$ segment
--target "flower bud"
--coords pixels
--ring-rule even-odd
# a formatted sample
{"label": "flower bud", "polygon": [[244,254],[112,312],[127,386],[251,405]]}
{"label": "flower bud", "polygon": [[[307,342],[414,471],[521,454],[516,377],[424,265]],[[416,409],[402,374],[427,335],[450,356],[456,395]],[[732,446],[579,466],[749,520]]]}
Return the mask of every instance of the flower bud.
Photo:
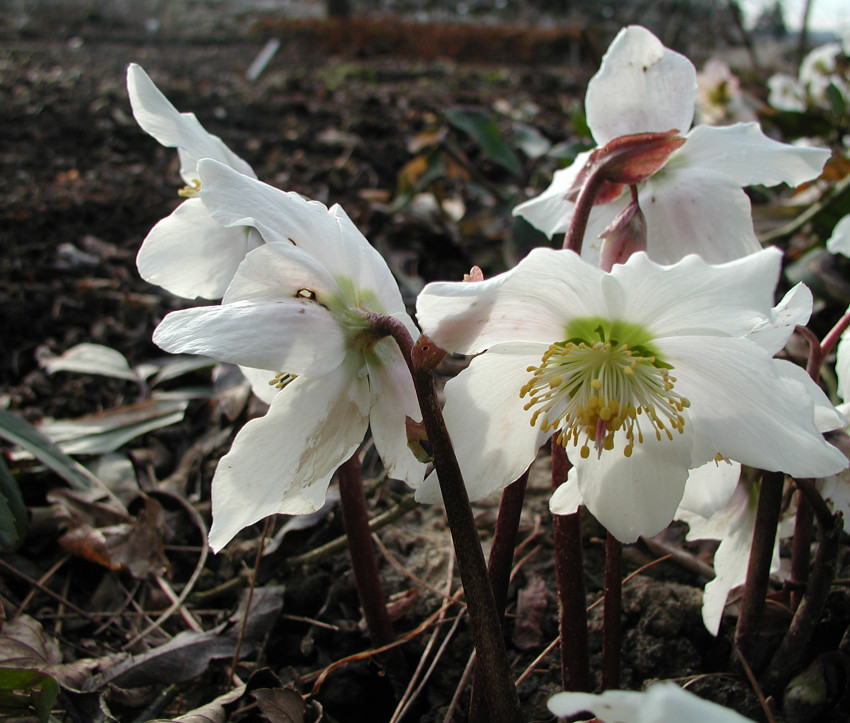
{"label": "flower bud", "polygon": [[600,235],[603,240],[601,248],[599,265],[605,272],[610,272],[614,264],[623,263],[634,253],[638,251],[645,251],[647,246],[647,227],[645,218],[636,200],[633,199],[626,208],[621,211],[612,222]]}

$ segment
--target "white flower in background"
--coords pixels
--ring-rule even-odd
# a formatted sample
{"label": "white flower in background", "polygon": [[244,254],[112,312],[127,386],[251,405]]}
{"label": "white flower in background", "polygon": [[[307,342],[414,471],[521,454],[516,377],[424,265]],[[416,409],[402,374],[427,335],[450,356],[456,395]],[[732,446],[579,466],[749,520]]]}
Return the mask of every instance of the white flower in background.
{"label": "white flower in background", "polygon": [[[238,219],[262,227],[268,243],[248,253],[236,272],[220,305],[187,309],[168,314],[154,332],[154,341],[167,352],[200,354],[253,369],[277,390],[264,417],[249,421],[239,432],[229,453],[220,460],[212,485],[213,522],[209,543],[217,551],[241,529],[273,513],[298,514],[311,513],[323,505],[329,481],[337,467],[355,452],[369,426],[388,475],[415,486],[423,479],[425,469],[408,448],[405,418],[422,419],[410,375],[395,340],[377,336],[364,314],[370,311],[402,319],[414,337],[418,335],[388,267],[338,205],[330,209],[237,175],[264,190],[269,207],[257,209],[257,215],[280,222],[272,229],[253,219]],[[241,214],[242,209],[224,211],[231,196],[217,176],[229,170],[207,159],[200,164],[204,201],[219,219]],[[308,251],[323,244],[333,262],[326,266]],[[218,181],[206,185],[207,172]]]}
{"label": "white flower in background", "polygon": [[839,254],[850,257],[850,214],[840,219],[833,229],[831,236],[827,241],[827,249],[830,253]]}
{"label": "white flower in background", "polygon": [[711,58],[704,66],[702,72],[697,74],[697,90],[696,103],[699,122],[714,125],[721,125],[738,122],[757,122],[756,113],[748,104],[737,77],[725,62],[717,58]]}
{"label": "white flower in background", "polygon": [[829,97],[830,86],[847,102],[850,97],[850,75],[848,75],[846,57],[848,53],[847,47],[839,43],[828,43],[811,50],[802,61],[797,78],[783,73],[774,74],[768,81],[769,94],[768,103],[775,108],[786,111],[803,112],[810,108],[818,108],[831,111],[835,109]]}
{"label": "white flower in background", "polygon": [[[683,494],[689,469],[720,458],[799,476],[830,475],[848,466],[844,456],[824,440],[815,422],[815,407],[824,395],[797,366],[771,358],[794,328],[779,322],[771,301],[780,270],[781,252],[771,248],[717,267],[693,255],[670,267],[660,266],[639,252],[607,274],[568,251],[535,248],[515,269],[476,284],[444,282],[428,284],[418,297],[417,312],[422,331],[448,351],[477,355],[466,370],[446,384],[444,414],[471,498],[476,500],[512,482],[530,465],[542,443],[554,433],[565,446],[575,471],[580,499],[608,530],[624,543],[659,532],[672,520]],[[417,491],[417,500],[439,501],[439,485],[433,473]],[[747,338],[754,328],[762,328],[763,344]],[[550,504],[553,513],[563,514],[557,491]]]}
{"label": "white flower in background", "polygon": [[197,167],[200,159],[207,158],[215,159],[248,176],[256,177],[251,167],[224,144],[221,139],[207,132],[192,113],[179,113],[140,66],[131,63],[127,71],[127,84],[133,114],[142,129],[164,146],[176,148],[180,159],[180,173],[186,185],[180,194],[187,198],[173,213],[155,225],[144,240],[137,257],[137,264],[141,277],[177,295],[189,298],[218,299],[222,297],[239,264],[248,252],[262,244],[263,240],[256,231],[246,228],[223,228],[210,217],[197,195],[200,183]]}
{"label": "white flower in background", "polygon": [[645,692],[609,690],[598,695],[574,692],[561,692],[549,699],[548,706],[553,714],[560,717],[570,716],[583,711],[590,711],[604,723],[665,723],[688,720],[701,723],[752,723],[751,719],[746,718],[734,711],[704,699],[683,689],[671,681],[652,684]]}
{"label": "white flower in background", "polygon": [[[676,129],[687,139],[660,170],[638,186],[638,200],[647,222],[647,254],[659,263],[672,263],[693,252],[712,263],[723,262],[749,254],[761,248],[753,231],[750,202],[742,187],[757,184],[772,186],[783,182],[796,186],[819,175],[830,152],[778,143],[765,136],[755,122],[722,127],[702,125],[691,128],[696,98],[696,70],[687,58],[664,47],[654,35],[640,26],[621,29],[605,55],[600,69],[588,85],[585,104],[588,125],[599,148],[620,137],[640,133],[661,133]],[[518,205],[513,211],[550,236],[568,229],[575,204],[565,199],[590,156],[589,152],[580,154],[570,167],[556,172],[549,188],[537,197]],[[615,199],[596,205],[590,214],[581,256],[595,263],[601,246],[598,236],[632,199],[627,188]]]}

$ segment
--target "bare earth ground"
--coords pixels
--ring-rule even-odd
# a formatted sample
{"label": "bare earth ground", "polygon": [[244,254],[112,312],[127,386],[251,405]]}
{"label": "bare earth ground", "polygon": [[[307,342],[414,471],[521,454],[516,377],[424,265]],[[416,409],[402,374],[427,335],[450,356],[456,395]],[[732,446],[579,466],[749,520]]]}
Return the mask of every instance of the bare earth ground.
{"label": "bare earth ground", "polygon": [[[72,36],[8,36],[0,42],[0,234],[0,315],[3,333],[0,391],[5,407],[34,422],[99,412],[136,401],[140,390],[133,383],[71,373],[48,375],[39,367],[37,354],[61,352],[84,340],[115,347],[134,365],[161,356],[149,336],[164,313],[188,304],[139,280],[133,258],[148,229],[179,203],[176,155],[141,132],[131,117],[123,80],[127,62],[140,62],[179,109],[195,111],[202,123],[253,165],[260,179],[329,203],[340,202],[400,275],[411,300],[422,281],[459,277],[474,263],[497,272],[512,230],[505,210],[482,202],[461,243],[443,218],[388,209],[417,134],[433,129],[448,106],[490,108],[500,98],[514,108],[535,103],[534,125],[553,142],[571,140],[565,118],[593,68],[484,64],[327,56],[319,42],[287,40],[257,83],[246,82],[244,72],[266,39],[250,35],[211,43],[173,41],[94,25]],[[22,465],[17,469],[27,504],[34,512],[33,531],[17,553],[3,556],[0,587],[6,618],[36,619],[34,634],[79,676],[53,708],[61,720],[107,720],[100,697],[119,721],[174,718],[226,692],[234,637],[222,629],[250,584],[261,529],[246,530],[222,554],[208,559],[181,612],[138,641],[132,642],[189,582],[201,554],[201,526],[209,523],[208,486],[216,462],[245,418],[262,411],[250,404],[229,419],[217,398],[192,401],[183,422],[138,438],[126,447],[142,490],[129,507],[134,518],[155,517],[160,522],[132,529],[153,536],[129,546],[130,564],[112,571],[58,537],[77,519],[48,492],[63,485],[56,476]],[[301,566],[286,562],[342,535],[341,517],[333,506],[303,529],[275,521],[280,546],[262,559],[257,576],[262,617],[255,616],[238,674],[244,680],[263,668],[308,694],[318,673],[335,661],[368,648],[344,548]],[[625,586],[623,687],[638,688],[653,678],[695,679],[691,689],[761,721],[759,705],[744,676],[727,672],[731,622],[716,640],[704,632],[699,611],[704,578],[667,560]],[[397,632],[412,631],[437,610],[451,572],[450,545],[440,508],[413,509],[380,531],[380,562],[388,595],[399,597]],[[523,561],[511,587],[507,639],[515,674],[519,675],[557,634],[545,464],[533,480],[521,533]],[[442,636],[460,609],[452,607],[444,624],[417,631],[401,649],[406,669],[394,681],[376,662],[356,661],[331,673],[316,695],[329,721],[386,721],[434,630]],[[469,639],[462,621],[406,720],[442,721],[468,658]],[[559,688],[558,655],[547,655],[519,688],[528,719],[550,720],[544,700]],[[834,588],[827,617],[800,669],[841,636],[850,613],[846,588]],[[145,658],[146,652],[191,629],[217,632],[215,655],[198,639],[179,656]],[[588,603],[598,600],[601,584],[602,532],[587,521]],[[375,474],[368,496],[376,514],[395,508],[408,495],[401,484],[382,483]],[[246,696],[227,708],[231,721],[262,720],[253,698]],[[489,539],[498,500],[476,506],[483,540]],[[141,656],[134,670],[101,686],[126,651]],[[629,571],[658,557],[637,545],[626,553]],[[598,657],[601,638],[598,610],[592,616],[591,647]],[[459,149],[477,163],[475,146],[458,136]],[[144,545],[163,545],[159,568]],[[484,174],[498,183],[501,170],[483,163]],[[210,385],[208,370],[192,378],[197,385]],[[261,673],[253,688],[275,687]]]}

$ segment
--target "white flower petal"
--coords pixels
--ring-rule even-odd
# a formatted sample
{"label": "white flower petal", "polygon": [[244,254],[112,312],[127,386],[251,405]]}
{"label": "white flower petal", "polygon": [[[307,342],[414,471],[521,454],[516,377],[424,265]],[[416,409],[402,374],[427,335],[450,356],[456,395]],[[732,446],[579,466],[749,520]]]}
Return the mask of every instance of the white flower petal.
{"label": "white flower petal", "polygon": [[788,339],[798,325],[806,325],[811,315],[813,304],[813,298],[810,289],[801,282],[788,291],[780,302],[772,309],[770,317],[761,322],[746,334],[746,338],[758,344],[773,356],[784,348]]}
{"label": "white flower petal", "polygon": [[307,200],[294,192],[284,192],[269,185],[234,172],[226,166],[211,160],[204,160],[199,165],[201,180],[201,198],[211,215],[224,226],[250,226],[256,228],[267,242],[277,241],[292,244],[313,256],[343,285],[343,279],[349,279],[353,292],[361,293],[364,288],[373,294],[381,308],[372,308],[376,313],[403,313],[404,307],[398,287],[385,261],[352,223],[341,207],[335,206],[329,210],[322,203]]}
{"label": "white flower petal", "polygon": [[158,89],[144,70],[136,64],[130,64],[127,71],[127,84],[133,114],[142,129],[164,146],[181,149],[181,175],[188,184],[197,180],[197,163],[202,157],[215,159],[246,175],[254,177],[254,172],[246,162],[230,150],[221,139],[207,132],[192,113],[180,113]]}
{"label": "white flower petal", "polygon": [[679,505],[678,518],[680,513],[687,512],[706,518],[725,507],[728,503],[738,484],[742,467],[738,462],[714,461],[690,470],[683,497]]}
{"label": "white flower petal", "polygon": [[827,242],[827,248],[830,253],[837,254],[842,254],[850,257],[850,214],[842,218],[835,226],[830,237]]}
{"label": "white flower petal", "polygon": [[838,395],[846,402],[850,402],[850,333],[846,332],[842,335],[837,345],[835,369],[838,382]]}
{"label": "white flower petal", "polygon": [[549,507],[552,514],[563,515],[575,514],[583,503],[581,494],[578,487],[577,475],[573,466],[569,472],[567,480],[556,488],[550,499]]}
{"label": "white flower petal", "polygon": [[690,442],[687,434],[675,434],[673,440],[663,439],[659,442],[647,428],[643,443],[635,443],[631,458],[624,455],[625,439],[623,435],[614,435],[614,449],[604,451],[598,458],[593,448],[588,459],[582,459],[577,446],[567,445],[567,454],[574,467],[581,498],[588,509],[607,530],[623,543],[634,542],[640,535],[651,536],[663,530],[672,520],[683,494],[691,457]]}
{"label": "white flower petal", "polygon": [[171,293],[187,298],[221,299],[238,266],[248,252],[262,243],[254,230],[246,228],[225,228],[212,219],[199,199],[187,199],[170,215],[157,223],[151,230],[140,247],[136,262],[141,277],[151,283],[161,286]]}
{"label": "white flower petal", "polygon": [[760,185],[770,186],[786,183],[793,187],[818,177],[830,155],[829,150],[780,143],[767,137],[757,123],[740,123],[731,126],[719,127],[705,125],[697,126],[689,133],[686,142],[677,153],[690,167],[720,172],[729,175],[739,186]]}
{"label": "white flower petal", "polygon": [[345,340],[336,322],[327,310],[313,301],[297,298],[257,304],[241,302],[217,306],[192,308],[169,313],[154,331],[153,340],[160,348],[173,353],[201,354],[217,360],[260,369],[275,369],[282,372],[313,377],[323,376],[341,364],[346,354]]}
{"label": "white flower petal", "polygon": [[633,254],[625,264],[613,266],[611,277],[619,282],[624,291],[622,308],[611,311],[616,315],[647,327],[656,338],[694,334],[707,335],[743,335],[769,316],[772,309],[773,291],[780,275],[782,254],[778,249],[770,248],[722,265],[711,265],[697,255],[690,255],[670,267],[660,266],[643,253]]}
{"label": "white flower petal", "polygon": [[313,298],[320,304],[324,304],[342,295],[339,286],[320,261],[308,253],[287,243],[271,242],[260,246],[249,253],[237,270],[223,298],[223,303],[228,304],[243,301],[275,303],[279,301],[300,298]]}
{"label": "white flower petal", "polygon": [[667,338],[655,340],[665,360],[673,365],[677,391],[691,402],[686,427],[691,424],[696,435],[713,441],[715,451],[727,458],[766,470],[783,471],[795,477],[821,477],[836,473],[848,465],[844,456],[825,441],[815,425],[813,395],[802,383],[781,377],[771,356],[757,345],[745,339],[717,337],[708,340],[698,337]]}
{"label": "white flower petal", "polygon": [[330,478],[339,465],[351,456],[361,443],[367,427],[369,394],[367,381],[353,379],[343,369],[318,379],[297,378],[278,394],[264,417],[249,421],[239,432],[230,451],[220,461],[212,483],[213,524],[209,537],[211,547],[217,552],[243,528],[271,514],[308,514],[322,507]]}
{"label": "white flower petal", "polygon": [[645,692],[609,690],[598,695],[568,692],[559,693],[548,700],[549,710],[558,717],[565,717],[587,710],[608,723],[668,723],[672,721],[697,721],[701,723],[753,723],[746,718],[731,710],[687,692],[672,682],[660,682],[653,685]]}
{"label": "white flower petal", "polygon": [[376,447],[389,477],[402,480],[412,487],[417,487],[422,483],[426,466],[417,460],[408,445],[405,418],[409,417],[418,423],[422,418],[421,413],[410,373],[396,342],[390,338],[385,338],[377,344],[368,362],[368,370],[372,404],[370,415],[370,426]]}
{"label": "white flower petal", "polygon": [[253,393],[261,400],[267,404],[271,403],[280,390],[275,386],[270,383],[278,372],[276,371],[259,369],[241,366],[239,368],[251,386]]}
{"label": "white flower petal", "polygon": [[417,317],[423,332],[446,350],[472,355],[503,341],[545,342],[547,346],[563,337],[565,322],[573,318],[604,315],[607,311],[600,285],[605,273],[588,265],[572,252],[536,247],[517,268],[481,282],[435,282],[427,285],[417,298]]}
{"label": "white flower petal", "polygon": [[820,386],[814,383],[806,370],[794,363],[780,359],[775,359],[774,363],[778,374],[791,382],[795,382],[809,395],[814,406],[814,420],[815,426],[821,433],[843,428],[847,425],[847,418],[836,409]]}
{"label": "white flower petal", "polygon": [[[486,354],[474,358],[467,369],[446,383],[444,417],[470,498],[476,500],[504,487],[519,477],[532,463],[539,448],[549,436],[529,424],[531,413],[523,409],[525,401],[519,394],[521,385],[527,374],[526,367],[539,361],[546,347],[534,344],[504,344],[492,348]],[[441,499],[437,477],[432,473],[416,492],[416,499],[423,502],[435,502]]]}
{"label": "white flower petal", "polygon": [[553,178],[548,188],[537,196],[517,205],[511,213],[516,216],[521,216],[538,229],[551,238],[553,234],[566,231],[569,225],[574,207],[574,203],[565,199],[566,194],[571,190],[574,183],[592,153],[588,151],[579,154],[571,165],[566,168],[555,171]]}
{"label": "white flower petal", "polygon": [[638,26],[631,26],[620,30],[603,58],[601,68],[588,84],[585,104],[588,124],[598,145],[602,146],[619,136],[648,132],[662,132],[677,128],[683,135],[690,128],[693,117],[697,87],[695,68],[687,58],[666,48],[650,31]]}
{"label": "white flower petal", "polygon": [[739,185],[728,176],[714,171],[687,167],[672,160],[667,166],[648,180],[639,190],[639,203],[647,222],[647,253],[658,263],[673,263],[689,253],[696,253],[710,263],[723,263],[754,252],[761,248],[753,230],[750,201]]}
{"label": "white flower petal", "polygon": [[[705,587],[702,610],[703,621],[708,631],[713,635],[717,635],[729,592],[745,582],[754,530],[757,505],[757,488],[742,481],[735,489],[734,493],[725,506],[709,516],[702,516],[684,511],[678,518],[690,524],[687,540],[715,539],[722,541],[714,554],[714,567],[716,575]],[[777,537],[774,547],[771,565],[771,573],[779,570],[779,541]]]}
{"label": "white flower petal", "polygon": [[794,112],[804,112],[806,108],[805,90],[794,77],[783,73],[777,73],[767,80],[769,92],[768,103],[775,109]]}

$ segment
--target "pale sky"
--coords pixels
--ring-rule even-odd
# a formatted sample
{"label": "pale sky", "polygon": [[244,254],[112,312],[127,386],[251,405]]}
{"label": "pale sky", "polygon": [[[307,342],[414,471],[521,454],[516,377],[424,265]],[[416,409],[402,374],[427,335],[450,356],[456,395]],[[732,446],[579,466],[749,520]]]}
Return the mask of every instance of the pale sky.
{"label": "pale sky", "polygon": [[[850,0],[811,0],[809,27],[815,30],[830,30],[837,33],[850,30]],[[792,29],[798,29],[801,23],[804,6],[804,0],[781,0],[784,8],[784,17],[787,26]],[[761,8],[772,4],[773,0],[742,0],[742,6],[749,17],[754,17],[758,15]]]}

